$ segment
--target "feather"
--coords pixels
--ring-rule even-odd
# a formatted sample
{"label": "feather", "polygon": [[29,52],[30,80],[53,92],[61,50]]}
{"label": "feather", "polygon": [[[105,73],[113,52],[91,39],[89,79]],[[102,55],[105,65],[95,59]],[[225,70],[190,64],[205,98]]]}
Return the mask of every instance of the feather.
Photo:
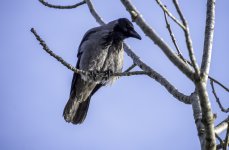
{"label": "feather", "polygon": [[[140,39],[140,36],[134,31],[132,23],[128,19],[122,18],[121,19],[115,20],[105,25],[98,27],[93,28],[87,31],[84,36],[79,46],[77,55],[78,59],[76,66],[77,69],[88,71],[94,71],[103,72],[107,71],[116,72],[122,72],[124,51],[123,48],[123,39],[130,37],[134,37]],[[110,77],[97,80],[92,79],[87,76],[81,75],[74,73],[73,76],[70,93],[70,97],[64,109],[63,115],[66,122],[70,122],[74,124],[79,124],[83,122],[87,114],[91,98],[101,87],[105,85],[112,84],[118,77]]]}

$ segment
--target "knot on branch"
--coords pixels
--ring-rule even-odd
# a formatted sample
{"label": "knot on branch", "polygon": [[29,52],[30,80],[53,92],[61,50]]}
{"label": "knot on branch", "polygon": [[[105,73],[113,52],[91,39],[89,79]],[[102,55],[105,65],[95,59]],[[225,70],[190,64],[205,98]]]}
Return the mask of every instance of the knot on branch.
{"label": "knot on branch", "polygon": [[214,118],[212,112],[211,115],[213,117],[205,118],[207,117],[203,118],[202,118],[201,122],[206,126],[214,123]]}
{"label": "knot on branch", "polygon": [[131,11],[130,12],[132,21],[135,22],[136,18],[137,20],[138,14],[136,11],[133,10]]}

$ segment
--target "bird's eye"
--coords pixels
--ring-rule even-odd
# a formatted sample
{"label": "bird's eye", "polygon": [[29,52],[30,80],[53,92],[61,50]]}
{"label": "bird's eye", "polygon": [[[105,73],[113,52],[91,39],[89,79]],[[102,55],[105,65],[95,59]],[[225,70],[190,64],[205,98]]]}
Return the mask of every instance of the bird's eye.
{"label": "bird's eye", "polygon": [[128,31],[128,28],[123,28],[123,31],[126,32]]}
{"label": "bird's eye", "polygon": [[133,30],[133,27],[129,25],[127,27],[128,30]]}

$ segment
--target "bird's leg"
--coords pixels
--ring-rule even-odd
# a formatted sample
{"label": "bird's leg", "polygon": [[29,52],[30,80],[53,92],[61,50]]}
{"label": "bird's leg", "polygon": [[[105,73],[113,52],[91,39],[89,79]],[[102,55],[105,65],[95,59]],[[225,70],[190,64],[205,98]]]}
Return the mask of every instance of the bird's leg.
{"label": "bird's leg", "polygon": [[100,75],[100,72],[97,70],[91,70],[93,71],[89,71],[89,76],[93,81],[97,81]]}
{"label": "bird's leg", "polygon": [[114,72],[110,69],[107,70],[102,73],[104,73],[102,78],[105,80],[108,80],[113,73]]}
{"label": "bird's leg", "polygon": [[108,80],[113,73],[113,71],[109,69],[105,71],[92,70],[94,71],[89,71],[89,76],[91,80],[95,81],[102,80],[106,80],[104,81]]}

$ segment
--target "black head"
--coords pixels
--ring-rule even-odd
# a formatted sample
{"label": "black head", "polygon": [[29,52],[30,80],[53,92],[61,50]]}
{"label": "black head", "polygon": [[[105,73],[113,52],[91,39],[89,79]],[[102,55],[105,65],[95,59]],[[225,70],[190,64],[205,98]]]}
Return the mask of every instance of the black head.
{"label": "black head", "polygon": [[131,37],[141,40],[141,36],[135,31],[133,25],[128,19],[124,18],[120,18],[119,20],[118,18],[116,25],[115,25],[113,30],[116,37],[117,38],[121,40],[125,40],[123,39]]}

